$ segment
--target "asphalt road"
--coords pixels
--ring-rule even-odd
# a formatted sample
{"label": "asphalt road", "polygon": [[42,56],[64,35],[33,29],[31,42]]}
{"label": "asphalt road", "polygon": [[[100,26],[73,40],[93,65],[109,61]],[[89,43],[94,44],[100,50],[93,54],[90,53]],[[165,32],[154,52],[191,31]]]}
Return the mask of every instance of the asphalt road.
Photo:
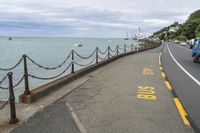
{"label": "asphalt road", "polygon": [[99,73],[67,95],[37,113],[26,122],[19,127],[12,131],[12,133],[80,133],[77,127],[71,116],[69,109],[65,106],[67,102],[76,113],[81,123],[88,133],[161,133],[193,133],[193,130],[185,125],[180,117],[177,109],[173,102],[172,96],[167,89],[161,76],[158,60],[159,54],[162,50],[162,46],[158,48],[154,49],[119,59],[101,68]]}
{"label": "asphalt road", "polygon": [[196,132],[200,132],[200,83],[200,63],[194,63],[192,58],[191,55],[192,54],[191,49],[190,49],[185,46],[181,46],[177,44],[171,43],[164,43],[165,45],[162,56],[162,63],[164,70],[176,93],[186,110],[188,115],[188,118],[191,122],[192,127],[194,128]]}
{"label": "asphalt road", "polygon": [[41,111],[37,113],[21,126],[15,129],[12,133],[80,133],[79,129],[76,126],[70,115],[69,110],[66,108],[65,103],[62,99],[59,100],[49,106],[45,108]]}

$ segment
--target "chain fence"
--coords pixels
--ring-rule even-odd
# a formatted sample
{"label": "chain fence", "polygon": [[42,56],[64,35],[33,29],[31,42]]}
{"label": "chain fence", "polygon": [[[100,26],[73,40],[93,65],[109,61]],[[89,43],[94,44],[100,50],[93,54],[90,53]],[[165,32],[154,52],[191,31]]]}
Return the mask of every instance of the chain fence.
{"label": "chain fence", "polygon": [[91,65],[96,59],[96,58],[97,57],[93,58],[90,62],[86,64],[82,64],[75,62],[73,63],[79,66],[84,67]]}
{"label": "chain fence", "polygon": [[7,79],[7,75],[3,76],[3,77],[0,82],[0,89],[9,89],[7,87],[3,87],[1,86],[3,82]]}
{"label": "chain fence", "polygon": [[86,57],[82,56],[75,51],[74,52],[79,58],[84,59],[89,59],[90,58],[95,54],[96,50],[94,50],[91,55],[90,55]]}
{"label": "chain fence", "polygon": [[111,47],[110,50],[112,52],[116,52],[117,50],[117,46],[113,51]]}
{"label": "chain fence", "polygon": [[108,53],[108,49],[107,49],[105,50],[107,51],[103,52],[98,48],[97,47],[98,52],[103,55]]}
{"label": "chain fence", "polygon": [[[26,55],[23,55],[20,59],[13,67],[7,68],[0,68],[0,71],[10,71],[16,68],[23,60],[24,62],[24,73],[22,77],[19,80],[13,87],[14,88],[16,88],[24,79],[26,83],[28,79],[27,77],[30,77],[34,79],[45,80],[51,80],[59,77],[65,73],[71,66],[72,68],[72,74],[74,71],[74,65],[76,65],[80,67],[85,67],[90,65],[96,62],[97,63],[100,61],[106,60],[112,57],[122,54],[126,53],[124,52],[132,51],[134,47],[133,46],[132,44],[129,46],[124,45],[122,48],[118,46],[113,49],[109,46],[108,47],[105,51],[101,51],[98,47],[89,55],[87,56],[83,56],[74,50],[72,50],[64,60],[59,65],[51,67],[45,66],[40,64],[36,61],[34,60],[30,57]],[[33,63],[28,65],[34,65],[42,69],[49,70],[55,70],[62,67],[66,64],[68,64],[68,66],[63,68],[65,69],[63,70],[56,75],[54,76],[48,77],[44,77],[38,76],[38,74],[35,75],[31,73],[28,73],[28,69],[27,65],[27,61],[30,62]],[[4,82],[7,78],[7,76],[4,76],[0,82],[0,88],[3,89],[8,89],[8,87],[2,87],[2,82]],[[75,59],[74,56],[76,56],[84,60],[88,60],[88,61],[84,61],[85,63],[80,63],[74,60]],[[66,62],[69,61],[69,64]],[[130,49],[132,50],[127,50]],[[96,57],[95,55],[96,52]],[[30,67],[29,69],[31,70]],[[27,60],[26,62],[26,58]],[[81,60],[80,62],[82,62]],[[89,62],[87,63],[85,62]],[[99,59],[101,60],[98,60]],[[28,76],[25,76],[26,75]]]}
{"label": "chain fence", "polygon": [[27,75],[30,76],[32,78],[38,79],[41,80],[51,80],[59,77],[65,73],[70,67],[72,65],[72,61],[62,72],[55,76],[49,77],[41,77],[30,74]]}
{"label": "chain fence", "polygon": [[53,70],[57,69],[61,67],[67,62],[70,57],[72,53],[72,51],[71,51],[65,60],[60,64],[54,67],[46,67],[42,65],[41,65],[28,56],[26,56],[28,60],[29,60],[34,64],[39,67],[47,70]]}
{"label": "chain fence", "polygon": [[19,66],[23,59],[22,56],[19,61],[12,67],[8,68],[0,68],[0,71],[10,71],[14,69]]}
{"label": "chain fence", "polygon": [[[79,67],[83,67],[81,68],[87,67],[93,64],[98,63],[105,60],[109,60],[110,58],[115,57],[121,54],[125,54],[134,51],[132,50],[136,48],[131,44],[131,46],[127,46],[125,45],[121,49],[117,44],[117,48],[113,49],[109,46],[105,51],[102,51],[97,47],[91,54],[87,56],[83,56],[76,52],[77,51],[72,50],[64,60],[59,65],[52,67],[50,67],[44,66],[35,61],[30,57],[26,55],[23,55],[15,65],[9,68],[0,68],[0,71],[8,72],[0,81],[0,89],[10,90],[9,91],[9,99],[6,101],[0,101],[0,110],[4,108],[9,102],[10,106],[10,114],[11,118],[10,119],[10,123],[13,124],[17,123],[15,104],[14,88],[18,87],[24,80],[25,86],[23,87],[25,87],[23,95],[28,95],[32,93],[29,89],[29,77],[33,79],[42,80],[54,80],[65,74],[70,68],[71,66],[71,74],[75,73],[74,69],[74,65],[76,65]],[[49,72],[45,70],[54,70],[58,69],[62,67],[66,64],[67,64],[68,59],[70,61],[67,67],[63,67],[65,69],[58,73],[56,70],[57,75],[53,76],[43,77],[36,75],[32,74],[29,70],[32,70],[27,66],[30,65],[27,61],[31,62],[31,64],[42,69],[39,69],[47,72]],[[19,79],[13,86],[13,72],[10,71],[12,71],[22,63],[23,60],[23,65],[24,65],[23,69],[24,69],[22,77],[20,78],[16,77]],[[81,62],[82,63],[80,63],[74,60],[74,56],[78,56],[83,61],[77,60]],[[2,84],[5,84],[8,83],[8,87],[3,87]],[[96,57],[93,57],[95,54],[96,53]],[[99,59],[101,60],[99,62],[98,58]],[[70,74],[69,72],[68,75]]]}

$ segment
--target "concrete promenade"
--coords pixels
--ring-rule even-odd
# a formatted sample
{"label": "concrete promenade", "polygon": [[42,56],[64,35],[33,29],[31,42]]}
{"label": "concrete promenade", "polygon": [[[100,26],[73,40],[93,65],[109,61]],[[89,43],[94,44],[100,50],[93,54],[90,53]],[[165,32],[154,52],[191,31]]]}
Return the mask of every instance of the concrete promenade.
{"label": "concrete promenade", "polygon": [[154,49],[121,58],[97,70],[91,74],[84,76],[83,79],[89,77],[89,78],[70,93],[64,96],[49,106],[44,108],[29,119],[28,121],[12,131],[14,133],[70,133],[80,133],[79,129],[83,133],[158,133],[191,133],[194,131],[191,127],[184,125],[184,124],[174,103],[172,95],[166,87],[160,71],[158,60],[159,54],[162,50],[162,47]]}

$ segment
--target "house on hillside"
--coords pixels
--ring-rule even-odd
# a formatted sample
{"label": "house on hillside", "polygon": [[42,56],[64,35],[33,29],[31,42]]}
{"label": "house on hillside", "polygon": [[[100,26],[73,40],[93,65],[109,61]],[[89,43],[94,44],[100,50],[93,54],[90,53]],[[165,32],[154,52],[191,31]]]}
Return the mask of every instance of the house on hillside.
{"label": "house on hillside", "polygon": [[178,26],[174,26],[176,27],[171,27],[169,28],[169,32],[173,32],[171,33],[177,32],[177,30],[181,27]]}

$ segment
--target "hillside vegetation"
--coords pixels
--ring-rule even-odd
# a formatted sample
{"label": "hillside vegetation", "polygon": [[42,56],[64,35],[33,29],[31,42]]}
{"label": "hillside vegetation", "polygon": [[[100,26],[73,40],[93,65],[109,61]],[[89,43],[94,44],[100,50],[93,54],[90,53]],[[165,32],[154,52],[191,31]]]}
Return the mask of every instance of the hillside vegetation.
{"label": "hillside vegetation", "polygon": [[[190,15],[185,23],[181,24],[178,24],[178,22],[175,22],[175,23],[164,28],[154,33],[151,37],[157,37],[161,40],[174,39],[183,41],[192,39],[196,37],[200,37],[200,10],[198,10],[190,14]],[[177,27],[177,30],[173,32],[169,31],[171,30],[169,29],[173,27]]]}

